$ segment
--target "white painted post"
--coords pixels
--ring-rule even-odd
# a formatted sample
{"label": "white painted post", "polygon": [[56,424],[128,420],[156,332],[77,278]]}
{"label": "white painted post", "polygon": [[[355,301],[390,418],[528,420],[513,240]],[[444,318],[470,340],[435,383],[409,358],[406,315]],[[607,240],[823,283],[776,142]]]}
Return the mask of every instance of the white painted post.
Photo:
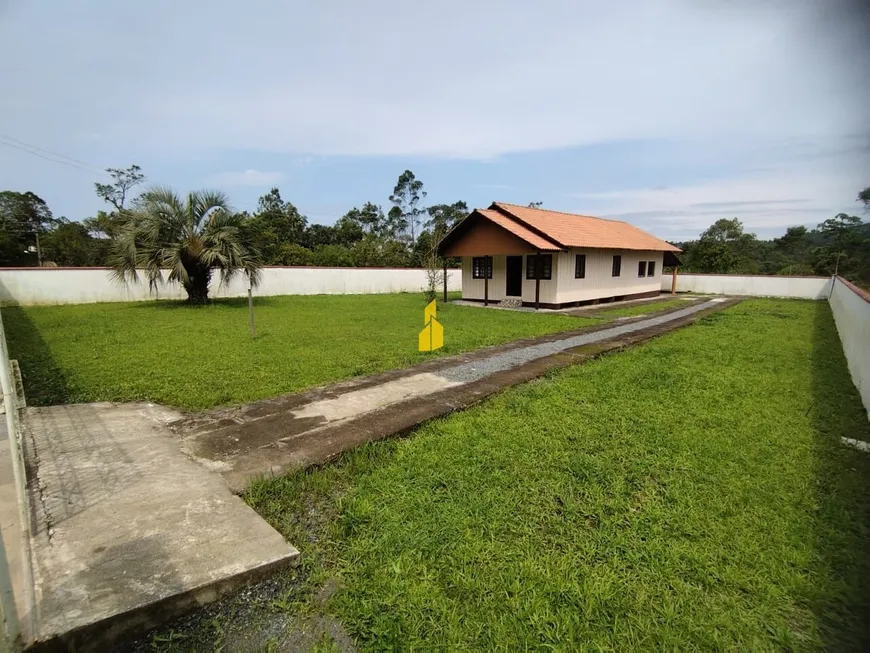
{"label": "white painted post", "polygon": [[253,306],[252,293],[252,288],[250,284],[247,290],[250,322],[250,327],[252,339],[255,339],[256,335],[255,328],[255,323]]}

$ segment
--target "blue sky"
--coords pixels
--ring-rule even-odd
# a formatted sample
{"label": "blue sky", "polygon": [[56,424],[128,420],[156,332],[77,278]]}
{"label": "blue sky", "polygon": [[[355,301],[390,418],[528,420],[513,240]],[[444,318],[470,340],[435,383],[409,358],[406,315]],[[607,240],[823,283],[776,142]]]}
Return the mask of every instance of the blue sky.
{"label": "blue sky", "polygon": [[384,205],[398,175],[408,167],[424,182],[431,204],[462,199],[476,207],[498,200],[625,219],[669,240],[693,237],[719,217],[740,217],[748,229],[768,238],[795,224],[813,225],[842,210],[857,214],[856,192],[870,183],[870,151],[867,23],[856,2],[733,1],[710,3],[670,0],[610,3],[560,0],[445,0],[435,3],[336,0],[156,1],[143,5],[96,0],[0,0],[0,187],[33,191],[46,199],[55,214],[81,220],[104,207],[92,191],[100,168],[140,164],[151,181],[182,190],[219,186],[239,209],[250,209],[273,184],[315,222],[330,223],[353,206],[370,200]]}

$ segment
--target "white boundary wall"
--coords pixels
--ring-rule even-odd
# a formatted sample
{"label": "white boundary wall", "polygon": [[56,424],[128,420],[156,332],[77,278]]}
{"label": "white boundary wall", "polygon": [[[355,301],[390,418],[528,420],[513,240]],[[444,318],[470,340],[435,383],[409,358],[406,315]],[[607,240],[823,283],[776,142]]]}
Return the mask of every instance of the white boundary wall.
{"label": "white boundary wall", "polygon": [[861,395],[862,401],[870,416],[870,293],[865,292],[839,277],[836,277],[829,301],[853,382]]}
{"label": "white boundary wall", "polygon": [[[39,304],[69,304],[186,298],[186,294],[179,284],[162,284],[155,294],[150,292],[146,281],[126,285],[112,280],[109,269],[103,268],[0,268],[0,303],[28,305]],[[396,268],[270,267],[263,269],[260,285],[254,289],[255,296],[329,294],[371,294],[421,291],[426,285],[425,269]],[[212,279],[210,297],[238,297],[247,295],[246,277],[238,275],[226,286],[220,284],[219,274]],[[451,268],[448,272],[448,290],[461,290],[461,270]]]}
{"label": "white boundary wall", "polygon": [[[765,276],[697,274],[688,274],[677,273],[677,292],[692,292],[706,294],[718,294],[799,298],[812,299],[827,299],[831,289],[831,279],[827,277]],[[670,291],[672,284],[672,274],[662,275],[662,290]]]}

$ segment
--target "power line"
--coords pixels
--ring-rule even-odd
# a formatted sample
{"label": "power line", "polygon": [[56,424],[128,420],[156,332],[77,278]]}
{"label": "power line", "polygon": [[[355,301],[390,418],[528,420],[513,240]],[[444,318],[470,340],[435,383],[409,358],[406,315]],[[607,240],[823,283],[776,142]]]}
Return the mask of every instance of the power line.
{"label": "power line", "polygon": [[36,146],[32,145],[21,140],[10,136],[9,135],[0,133],[0,138],[8,140],[31,149],[35,150],[77,163],[103,171],[104,171],[104,168],[87,162]]}
{"label": "power line", "polygon": [[[45,160],[69,166],[93,174],[97,171],[101,174],[106,175],[105,170],[95,166],[91,166],[94,169],[89,169],[77,164],[43,155],[31,150],[0,139],[0,145],[4,145],[27,153]],[[91,164],[85,164],[90,166]]]}

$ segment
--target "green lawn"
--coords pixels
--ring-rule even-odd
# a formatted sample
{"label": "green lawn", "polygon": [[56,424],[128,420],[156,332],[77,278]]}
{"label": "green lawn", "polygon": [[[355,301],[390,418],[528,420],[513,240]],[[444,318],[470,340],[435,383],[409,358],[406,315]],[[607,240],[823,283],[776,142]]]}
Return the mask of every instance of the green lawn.
{"label": "green lawn", "polygon": [[287,296],[256,299],[257,340],[250,339],[247,300],[219,300],[206,307],[192,307],[180,302],[139,302],[2,309],[12,358],[21,363],[28,403],[35,405],[71,402],[148,400],[187,409],[199,409],[265,398],[351,377],[411,365],[436,355],[453,354],[495,344],[599,323],[591,319],[579,319],[560,315],[511,312],[448,305],[439,306],[438,319],[445,327],[445,347],[435,354],[417,353],[417,333],[423,326],[424,301],[421,294],[353,296]]}
{"label": "green lawn", "polygon": [[[259,613],[334,616],[363,650],[867,650],[870,645],[870,491],[870,456],[840,445],[840,436],[870,440],[867,417],[849,377],[829,308],[824,302],[753,299],[641,346],[519,386],[466,411],[425,425],[408,438],[368,445],[343,456],[334,464],[251,486],[245,499],[303,551],[303,563],[285,595],[235,619],[211,621],[215,629],[184,634],[182,649],[222,641],[223,628],[252,629]],[[322,588],[337,580],[339,590],[324,602]],[[269,647],[283,638],[281,629],[270,631]]]}
{"label": "green lawn", "polygon": [[665,300],[652,300],[636,305],[623,308],[618,308],[611,310],[604,310],[594,316],[604,319],[611,319],[623,317],[633,317],[678,307],[688,307],[692,303],[684,299],[667,299]]}

